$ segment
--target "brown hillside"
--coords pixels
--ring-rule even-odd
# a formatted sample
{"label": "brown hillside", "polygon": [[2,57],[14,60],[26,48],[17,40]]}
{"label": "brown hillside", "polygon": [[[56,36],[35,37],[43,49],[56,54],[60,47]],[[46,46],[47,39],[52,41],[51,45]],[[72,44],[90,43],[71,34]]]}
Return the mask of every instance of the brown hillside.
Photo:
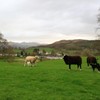
{"label": "brown hillside", "polygon": [[49,45],[46,45],[46,47],[54,48],[57,49],[61,49],[74,50],[78,50],[87,49],[85,48],[90,49],[100,49],[100,40],[61,40],[56,42],[55,42]]}

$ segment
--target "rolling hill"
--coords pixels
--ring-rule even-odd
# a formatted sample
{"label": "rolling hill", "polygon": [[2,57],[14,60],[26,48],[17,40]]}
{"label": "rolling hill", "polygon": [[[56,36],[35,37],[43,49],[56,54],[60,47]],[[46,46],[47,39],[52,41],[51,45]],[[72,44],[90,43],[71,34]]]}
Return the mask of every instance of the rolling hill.
{"label": "rolling hill", "polygon": [[100,40],[59,40],[61,41],[57,41],[51,44],[43,46],[46,47],[48,47],[57,49],[61,49],[74,50],[81,50],[86,48],[89,49],[100,49]]}
{"label": "rolling hill", "polygon": [[100,54],[100,40],[83,40],[77,39],[79,40],[75,39],[77,40],[63,40],[57,41],[53,43],[48,45],[40,46],[38,47],[47,48],[51,48],[56,52],[58,52],[62,54],[77,55],[84,55],[82,56],[92,55],[99,56]]}

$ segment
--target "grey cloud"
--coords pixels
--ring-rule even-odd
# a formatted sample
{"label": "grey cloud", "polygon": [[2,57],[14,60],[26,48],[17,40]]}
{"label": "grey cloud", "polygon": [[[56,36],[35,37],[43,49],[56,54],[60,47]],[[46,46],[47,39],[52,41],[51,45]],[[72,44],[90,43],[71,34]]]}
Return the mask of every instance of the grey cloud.
{"label": "grey cloud", "polygon": [[[42,36],[46,36],[46,34],[51,34],[56,33],[53,35],[56,39],[58,33],[62,34],[62,36],[68,36],[76,34],[81,34],[79,35],[90,33],[94,34],[94,30],[96,23],[96,15],[98,12],[100,1],[100,0],[59,0],[2,0],[4,1],[0,1],[1,4],[2,2],[2,6],[0,8],[0,15],[1,13],[0,20],[0,29],[6,36],[10,38],[11,37],[10,35],[15,34],[17,34],[17,37],[20,37],[20,34],[26,34],[24,38],[25,39],[30,37],[26,35],[31,35],[30,36],[31,39],[32,35],[34,39],[34,36],[38,36],[38,37],[42,34],[41,39],[43,38]],[[14,35],[12,36],[12,37],[16,36]],[[17,39],[16,37],[15,39]]]}

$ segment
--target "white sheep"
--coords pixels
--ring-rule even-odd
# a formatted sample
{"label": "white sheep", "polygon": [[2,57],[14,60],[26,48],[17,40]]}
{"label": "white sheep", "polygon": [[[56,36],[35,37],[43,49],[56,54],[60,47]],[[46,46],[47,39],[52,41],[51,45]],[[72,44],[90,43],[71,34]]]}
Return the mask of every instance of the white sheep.
{"label": "white sheep", "polygon": [[30,66],[34,65],[39,57],[37,56],[27,56],[25,59],[24,67],[25,66],[27,65]]}

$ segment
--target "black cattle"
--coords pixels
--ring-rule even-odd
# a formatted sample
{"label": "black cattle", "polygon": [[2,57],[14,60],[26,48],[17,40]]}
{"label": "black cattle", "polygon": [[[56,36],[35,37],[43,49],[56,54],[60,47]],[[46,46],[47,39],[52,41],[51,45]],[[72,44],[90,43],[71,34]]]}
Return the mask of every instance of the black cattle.
{"label": "black cattle", "polygon": [[63,58],[65,63],[68,65],[69,65],[69,69],[71,69],[71,64],[76,64],[78,69],[80,67],[81,70],[82,58],[79,56],[68,56],[66,54]]}
{"label": "black cattle", "polygon": [[97,64],[97,60],[96,57],[92,56],[88,56],[87,59],[87,66],[89,66],[91,64]]}
{"label": "black cattle", "polygon": [[96,68],[97,69],[98,69],[99,72],[100,70],[100,64],[96,63],[97,64],[92,63],[90,64],[94,72]]}

